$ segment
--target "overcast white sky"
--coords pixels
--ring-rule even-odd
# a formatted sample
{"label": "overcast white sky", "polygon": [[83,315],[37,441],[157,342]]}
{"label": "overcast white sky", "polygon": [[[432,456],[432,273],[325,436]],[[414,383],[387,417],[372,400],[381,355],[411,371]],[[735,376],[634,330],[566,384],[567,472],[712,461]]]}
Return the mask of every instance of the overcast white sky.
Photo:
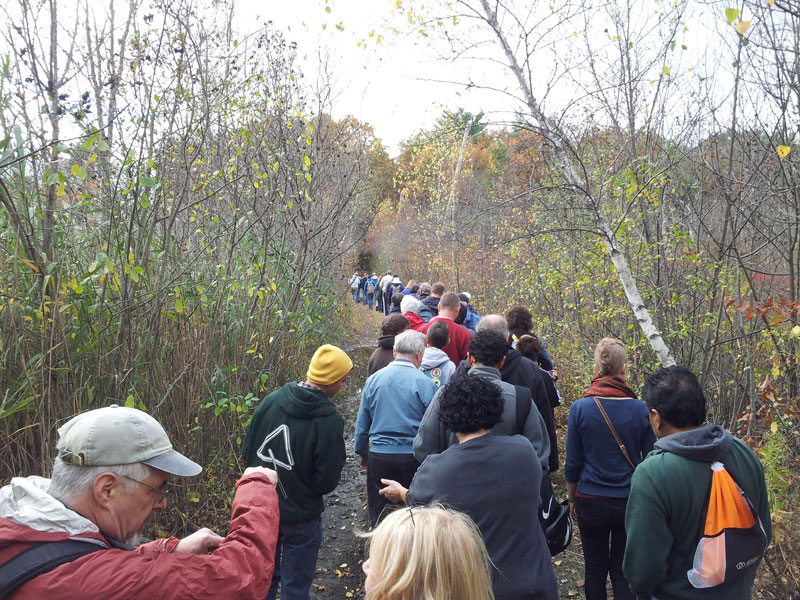
{"label": "overcast white sky", "polygon": [[[397,155],[399,142],[432,125],[445,109],[454,110],[460,107],[471,112],[494,109],[509,110],[512,105],[500,106],[503,100],[496,95],[445,83],[434,83],[430,79],[465,80],[457,71],[463,66],[436,61],[420,36],[398,36],[387,32],[384,20],[389,17],[395,0],[262,0],[238,0],[236,12],[242,32],[253,30],[268,20],[286,33],[287,39],[296,41],[306,75],[312,77],[317,70],[319,50],[327,50],[336,89],[339,93],[333,113],[336,118],[350,114],[374,126],[376,134],[393,155]],[[359,40],[368,40],[367,50],[358,46]],[[374,43],[377,35],[384,35],[381,44]],[[374,32],[376,37],[370,38],[369,32]]]}

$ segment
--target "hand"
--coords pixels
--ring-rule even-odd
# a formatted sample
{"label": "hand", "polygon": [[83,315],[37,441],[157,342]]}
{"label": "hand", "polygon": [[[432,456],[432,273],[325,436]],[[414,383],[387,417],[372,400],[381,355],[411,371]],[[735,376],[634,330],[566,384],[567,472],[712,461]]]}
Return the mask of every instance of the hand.
{"label": "hand", "polygon": [[195,554],[206,554],[212,551],[218,547],[224,538],[207,528],[203,528],[180,540],[174,550],[177,552],[183,552]]}
{"label": "hand", "polygon": [[249,467],[244,470],[243,477],[254,473],[261,473],[267,476],[270,481],[273,485],[277,485],[278,477],[276,471],[265,467]]}
{"label": "hand", "polygon": [[362,468],[366,469],[368,466],[368,457],[364,456],[361,456],[360,459],[360,464]]}
{"label": "hand", "polygon": [[570,514],[575,522],[577,523],[578,521],[578,517],[576,507],[576,501],[574,500],[570,500],[569,503],[569,508]]}
{"label": "hand", "polygon": [[558,381],[558,373],[556,369],[554,368],[551,372],[551,376],[554,381]]}
{"label": "hand", "polygon": [[405,502],[406,496],[408,490],[398,482],[390,479],[381,479],[381,481],[386,487],[379,490],[379,494],[382,495],[392,502],[397,503]]}

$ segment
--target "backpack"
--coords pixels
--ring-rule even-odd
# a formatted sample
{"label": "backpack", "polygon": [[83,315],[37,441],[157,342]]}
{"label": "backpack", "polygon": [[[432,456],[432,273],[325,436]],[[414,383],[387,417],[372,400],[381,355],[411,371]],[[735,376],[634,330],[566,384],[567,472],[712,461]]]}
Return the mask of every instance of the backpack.
{"label": "backpack", "polygon": [[39,575],[49,572],[57,567],[93,552],[106,549],[98,540],[78,538],[72,538],[59,541],[35,543],[27,549],[0,566],[0,598],[5,598],[13,594],[18,588]]}
{"label": "backpack", "polygon": [[437,388],[441,387],[442,366],[446,364],[450,359],[448,358],[440,363],[428,369],[421,369],[422,373],[432,379]]}
{"label": "backpack", "polygon": [[374,280],[371,279],[367,281],[366,288],[366,292],[369,294],[374,294],[375,290],[375,285]]}
{"label": "backpack", "polygon": [[391,289],[390,297],[396,293],[401,292],[405,289],[403,285],[403,284],[398,283],[394,283],[390,285],[390,291]]}
{"label": "backpack", "polygon": [[420,310],[419,315],[422,319],[424,323],[428,323],[434,316],[431,310],[425,305],[420,302]]}
{"label": "backpack", "polygon": [[767,538],[760,519],[753,505],[721,462],[711,463],[712,479],[705,507],[705,516],[695,552],[692,568],[686,573],[690,583],[694,588],[709,588],[737,578],[760,560],[767,548]]}
{"label": "backpack", "polygon": [[[545,536],[551,557],[563,552],[570,545],[574,531],[574,521],[570,513],[567,498],[560,503],[555,500],[551,482],[548,486],[542,485],[542,505],[539,510],[539,521]],[[516,404],[514,434],[521,434],[533,403],[528,389],[522,386],[515,385],[516,393]],[[549,492],[545,498],[544,494],[545,490]],[[544,476],[549,480],[549,473]],[[547,510],[544,509],[547,503]]]}
{"label": "backpack", "polygon": [[571,542],[574,530],[574,522],[569,510],[567,498],[559,504],[552,496],[550,502],[550,509],[548,512],[548,518],[540,521],[551,556],[554,556],[565,550]]}

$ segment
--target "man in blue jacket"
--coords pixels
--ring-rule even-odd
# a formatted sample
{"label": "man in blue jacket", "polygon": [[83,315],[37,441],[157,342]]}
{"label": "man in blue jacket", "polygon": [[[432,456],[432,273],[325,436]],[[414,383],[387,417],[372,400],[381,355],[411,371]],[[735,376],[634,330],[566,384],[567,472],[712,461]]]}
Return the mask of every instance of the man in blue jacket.
{"label": "man in blue jacket", "polygon": [[413,454],[413,442],[423,416],[437,389],[432,380],[419,371],[425,348],[425,336],[420,332],[408,330],[395,337],[393,353],[395,358],[389,365],[371,375],[365,383],[355,429],[355,451],[361,458],[361,465],[367,469],[368,510],[373,527],[377,523],[388,502],[379,492],[383,485],[380,479],[393,479],[405,487],[409,486],[418,466]]}

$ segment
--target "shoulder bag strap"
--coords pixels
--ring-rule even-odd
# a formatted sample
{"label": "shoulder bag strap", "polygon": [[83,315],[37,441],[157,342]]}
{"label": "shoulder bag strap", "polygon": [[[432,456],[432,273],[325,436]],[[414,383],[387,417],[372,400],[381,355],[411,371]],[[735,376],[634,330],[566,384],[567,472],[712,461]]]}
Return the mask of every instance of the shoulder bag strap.
{"label": "shoulder bag strap", "polygon": [[36,543],[10,560],[0,566],[0,598],[7,598],[18,588],[33,578],[48,572],[62,565],[93,552],[106,549],[106,547],[91,540],[83,541],[75,539],[62,540],[64,541]]}
{"label": "shoulder bag strap", "polygon": [[532,402],[532,398],[528,389],[522,386],[515,385],[516,399],[515,424],[515,429],[514,434],[522,434],[525,423],[530,413]]}
{"label": "shoulder bag strap", "polygon": [[627,450],[618,435],[600,401],[599,398],[595,397],[595,401],[618,445],[621,451],[630,465],[635,470],[635,466]]}

